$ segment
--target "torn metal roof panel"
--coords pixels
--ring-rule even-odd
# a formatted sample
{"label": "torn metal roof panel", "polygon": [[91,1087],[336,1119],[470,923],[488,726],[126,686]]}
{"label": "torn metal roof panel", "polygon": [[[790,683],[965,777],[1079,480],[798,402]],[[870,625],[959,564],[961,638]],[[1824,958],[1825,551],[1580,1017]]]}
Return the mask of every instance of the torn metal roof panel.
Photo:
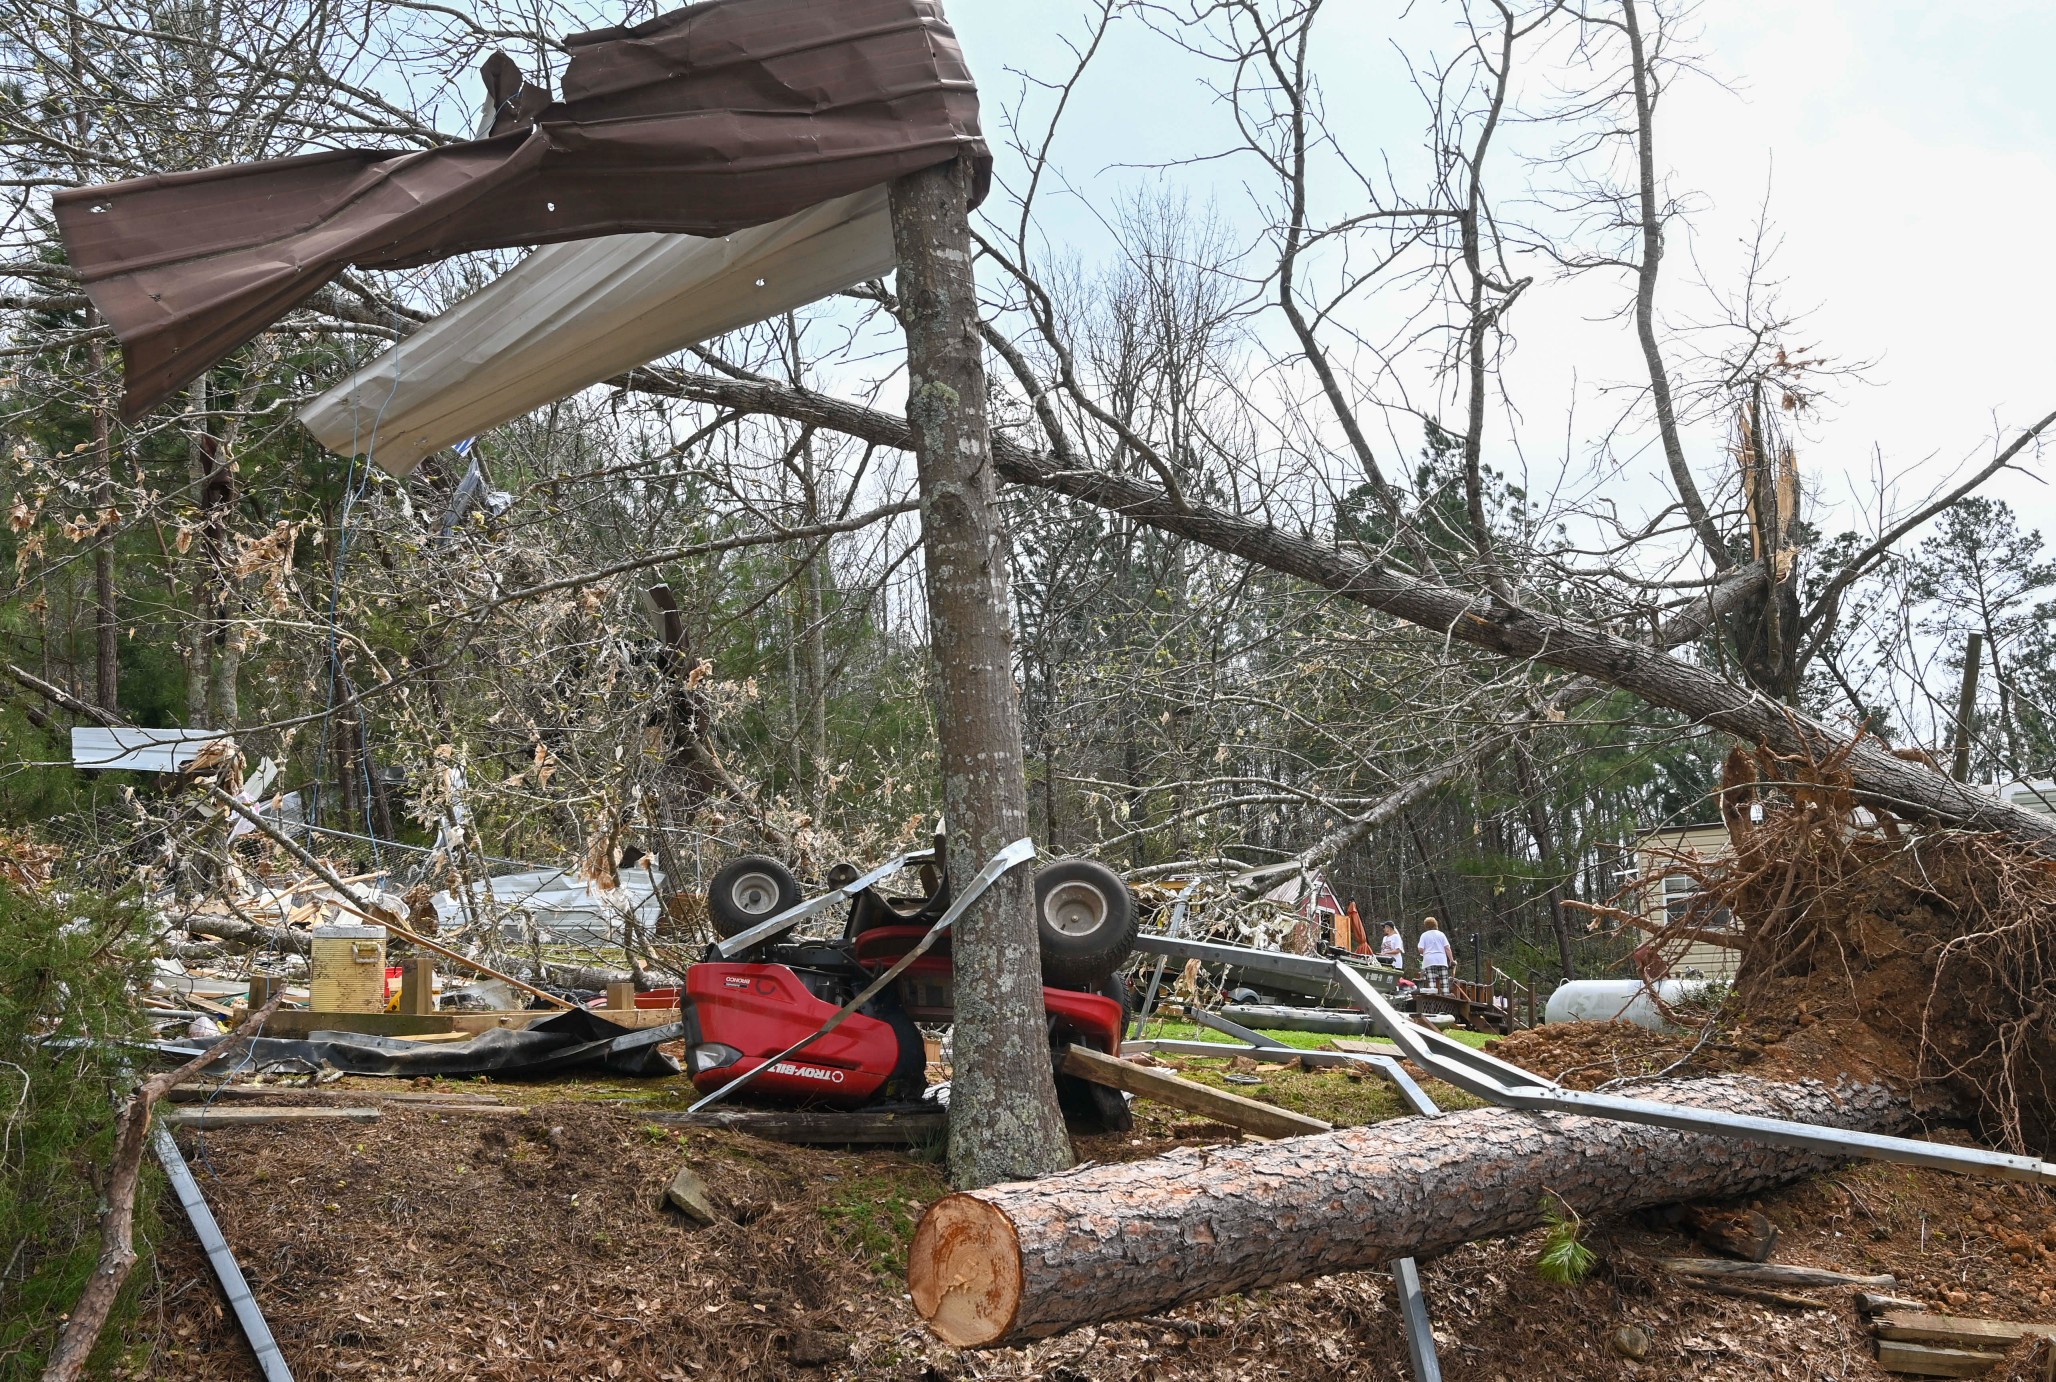
{"label": "torn metal roof panel", "polygon": [[892,269],[894,257],[887,193],[882,185],[807,208],[793,216],[717,238],[637,233],[545,247],[304,406],[298,418],[326,448],[343,455],[368,454],[383,470],[405,477],[429,454],[629,369],[738,328],[772,317]]}

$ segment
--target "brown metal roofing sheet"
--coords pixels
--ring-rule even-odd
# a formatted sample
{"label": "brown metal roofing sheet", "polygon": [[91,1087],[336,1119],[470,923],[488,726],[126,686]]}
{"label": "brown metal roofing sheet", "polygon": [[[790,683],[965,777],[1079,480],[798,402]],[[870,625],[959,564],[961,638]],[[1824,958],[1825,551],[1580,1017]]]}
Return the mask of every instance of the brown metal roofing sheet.
{"label": "brown metal roofing sheet", "polygon": [[124,348],[126,418],[135,419],[314,293],[347,266],[399,268],[467,251],[541,244],[638,230],[721,236],[967,153],[978,161],[980,190],[990,163],[978,133],[976,89],[936,0],[708,0],[638,25],[571,36],[563,99],[542,106],[507,62],[488,64],[498,135],[421,152],[344,150],[144,178],[57,194],[54,207],[69,257]]}

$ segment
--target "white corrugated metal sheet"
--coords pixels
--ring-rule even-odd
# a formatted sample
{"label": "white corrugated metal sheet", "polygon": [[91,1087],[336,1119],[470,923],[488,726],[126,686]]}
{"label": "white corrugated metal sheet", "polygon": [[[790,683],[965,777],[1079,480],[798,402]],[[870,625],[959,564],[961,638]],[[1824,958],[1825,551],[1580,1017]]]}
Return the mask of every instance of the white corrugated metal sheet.
{"label": "white corrugated metal sheet", "polygon": [[531,920],[545,942],[600,944],[621,940],[625,922],[632,917],[650,936],[661,912],[661,873],[648,866],[620,870],[618,888],[604,889],[567,868],[550,868],[498,875],[469,887],[467,899],[445,889],[430,897],[442,930],[462,928],[475,914],[496,918],[505,940],[526,940],[526,923]]}
{"label": "white corrugated metal sheet", "polygon": [[403,477],[432,452],[667,354],[796,308],[894,268],[895,259],[886,188],[878,187],[722,238],[635,233],[546,246],[302,408],[297,417],[324,446],[341,455],[369,454],[382,469]]}
{"label": "white corrugated metal sheet", "polygon": [[204,744],[229,737],[220,731],[197,729],[122,727],[118,728],[74,727],[71,731],[72,765],[83,769],[172,772],[190,763]]}

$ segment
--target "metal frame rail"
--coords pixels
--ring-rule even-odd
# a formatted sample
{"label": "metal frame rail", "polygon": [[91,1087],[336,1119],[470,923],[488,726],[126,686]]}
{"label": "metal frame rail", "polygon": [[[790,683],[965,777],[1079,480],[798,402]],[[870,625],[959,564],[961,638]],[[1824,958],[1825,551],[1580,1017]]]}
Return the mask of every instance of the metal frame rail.
{"label": "metal frame rail", "polygon": [[1409,1061],[1457,1088],[1506,1108],[1599,1117],[1696,1133],[1733,1137],[1839,1156],[1884,1160],[1951,1172],[2056,1185],[2056,1165],[2037,1158],[1651,1100],[1572,1090],[1411,1022],[1350,967],[1316,956],[1291,955],[1156,936],[1138,937],[1137,950],[1232,965],[1240,968],[1309,977],[1318,966],[1331,974],[1351,1000]]}
{"label": "metal frame rail", "polygon": [[293,1375],[189,1167],[167,1128],[160,1123],[152,1131],[152,1146],[181,1205],[191,1223],[241,1329],[253,1351],[265,1382],[293,1382]]}

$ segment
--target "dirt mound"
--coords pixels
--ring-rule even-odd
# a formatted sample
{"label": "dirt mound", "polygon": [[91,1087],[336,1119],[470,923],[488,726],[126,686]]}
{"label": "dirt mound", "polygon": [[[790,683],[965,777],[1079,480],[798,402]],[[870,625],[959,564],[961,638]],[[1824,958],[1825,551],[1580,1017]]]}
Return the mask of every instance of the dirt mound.
{"label": "dirt mound", "polygon": [[[1694,1051],[1696,1036],[1689,1033],[1655,1032],[1624,1021],[1560,1023],[1523,1030],[1486,1045],[1486,1052],[1573,1088],[1590,1089],[1609,1081],[1652,1077],[1686,1058]],[[1705,1073],[1713,1066],[1694,1062],[1691,1073]]]}

